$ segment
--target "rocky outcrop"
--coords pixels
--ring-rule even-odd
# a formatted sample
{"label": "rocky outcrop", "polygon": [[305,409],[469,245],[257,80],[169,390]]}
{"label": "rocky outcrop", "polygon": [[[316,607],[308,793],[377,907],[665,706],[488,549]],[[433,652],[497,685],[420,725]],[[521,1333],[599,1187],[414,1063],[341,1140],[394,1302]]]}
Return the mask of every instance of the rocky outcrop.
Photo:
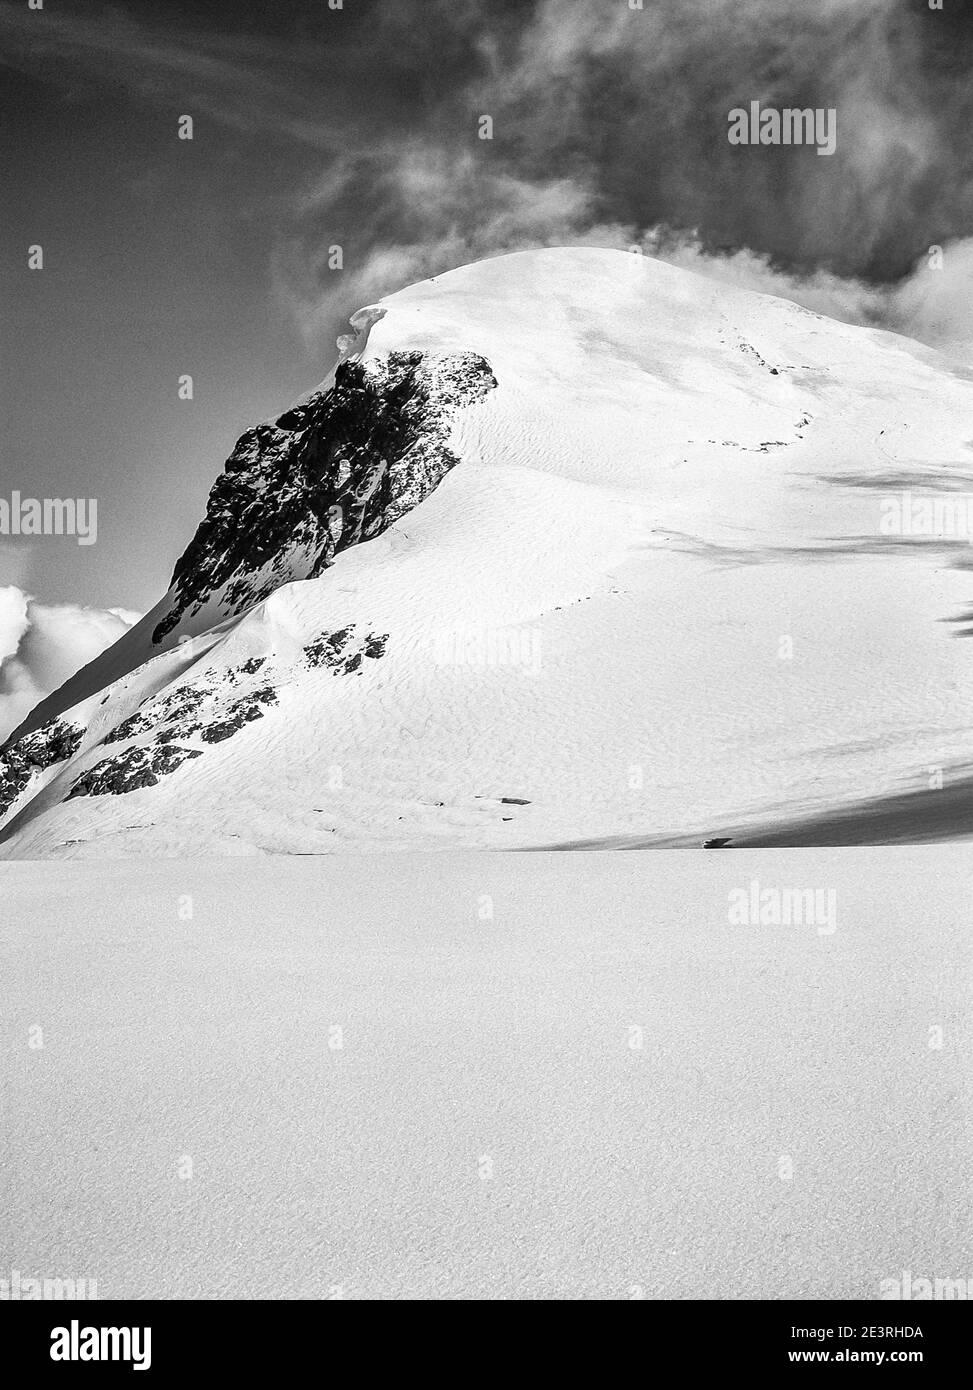
{"label": "rocky outcrop", "polygon": [[[275,419],[243,434],[210,493],[206,516],[173,572],[173,604],[151,634],[155,646],[185,617],[213,601],[221,617],[245,612],[287,581],[318,577],[341,551],[376,536],[422,502],[459,461],[448,445],[454,412],[483,398],[497,383],[487,360],[474,353],[433,354],[401,350],[363,361],[352,358],[338,365],[331,386],[310,396]],[[259,719],[279,700],[265,672],[257,689],[256,677],[268,658],[255,657],[232,669],[205,672],[148,700],[102,739],[108,755],[77,778],[67,797],[117,795],[147,787]],[[0,753],[0,817],[6,813],[37,772],[75,756],[84,732],[58,720],[31,733]],[[384,655],[388,634],[370,632],[358,638],[353,625],[310,642],[303,651],[309,665],[352,676]],[[114,753],[110,746],[131,741],[131,746]]]}
{"label": "rocky outcrop", "polygon": [[207,724],[202,712],[209,706],[219,706],[220,698],[239,686],[249,684],[244,678],[255,675],[266,663],[267,657],[250,658],[240,666],[205,672],[188,682],[171,688],[164,693],[147,701],[132,715],[117,726],[102,741],[107,745],[155,732],[160,742],[172,742],[202,729]]}
{"label": "rocky outcrop", "polygon": [[263,718],[265,711],[264,706],[277,704],[277,695],[273,687],[264,687],[232,703],[221,718],[203,726],[189,726],[188,733],[198,731],[203,741],[212,744],[221,742],[232,736],[247,724]]}
{"label": "rocky outcrop", "polygon": [[0,818],[4,815],[30,781],[31,775],[36,771],[44,770],[73,756],[82,741],[83,731],[60,721],[56,721],[26,736],[0,753]]}
{"label": "rocky outcrop", "polygon": [[80,776],[74,784],[66,799],[86,796],[117,795],[156,785],[162,776],[172,772],[185,761],[201,756],[199,750],[155,744],[149,747],[132,747],[108,759],[103,760]]}
{"label": "rocky outcrop", "polygon": [[222,615],[246,610],[292,579],[317,577],[341,551],[377,535],[424,500],[458,460],[448,447],[451,417],[458,408],[479,400],[497,384],[487,360],[471,352],[438,356],[405,350],[363,362],[350,360],[338,365],[332,386],[242,436],[210,494],[206,516],[173,573],[174,603],[153,633],[153,643],[161,642],[186,613],[196,613],[209,599],[218,598]]}
{"label": "rocky outcrop", "polygon": [[354,637],[355,623],[333,633],[325,634],[303,648],[309,664],[317,668],[323,667],[335,671],[341,670],[349,674],[359,670],[365,657],[376,660],[384,656],[389,634],[369,633],[356,647]]}
{"label": "rocky outcrop", "polygon": [[[246,689],[268,660],[258,656],[221,672],[211,671],[150,700],[103,739],[106,746],[131,739],[148,739],[102,760],[77,779],[66,799],[86,796],[119,795],[153,786],[188,760],[201,756],[205,749],[188,745],[198,740],[207,745],[220,744],[264,716],[269,708],[278,704],[278,693],[272,684]],[[356,641],[354,623],[333,633],[326,633],[303,649],[309,666],[352,675],[366,659],[377,660],[384,655],[388,634],[371,632]],[[70,757],[80,742],[80,732],[76,739],[52,738],[48,756]],[[28,771],[10,799],[27,783]],[[39,734],[23,743],[39,741]]]}

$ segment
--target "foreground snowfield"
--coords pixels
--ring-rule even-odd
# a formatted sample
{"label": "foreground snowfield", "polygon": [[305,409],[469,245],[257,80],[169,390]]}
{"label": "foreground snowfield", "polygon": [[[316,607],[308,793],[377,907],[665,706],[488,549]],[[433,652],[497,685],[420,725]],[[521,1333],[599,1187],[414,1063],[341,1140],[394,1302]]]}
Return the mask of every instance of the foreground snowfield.
{"label": "foreground snowfield", "polygon": [[[879,1297],[883,1278],[971,1279],[972,984],[967,853],[959,847],[717,854],[436,856],[435,861],[387,860],[388,875],[364,858],[214,864],[204,861],[0,866],[0,1011],[5,1047],[0,1265],[5,1276],[94,1278],[101,1297],[633,1298]],[[762,890],[788,886],[835,892],[835,928],[728,925],[728,894],[757,878]]]}
{"label": "foreground snowfield", "polygon": [[[389,297],[362,318],[341,356],[374,365],[396,350],[482,354],[498,385],[451,417],[450,444],[460,461],[427,499],[383,534],[343,552],[321,577],[288,583],[242,614],[215,600],[181,620],[155,648],[149,638],[171,595],[113,650],[43,707],[33,726],[67,710],[86,732],[77,755],[33,779],[7,817],[0,854],[10,857],[225,853],[329,853],[336,849],[541,848],[568,843],[641,843],[755,833],[868,807],[862,838],[884,839],[886,799],[918,795],[912,834],[969,833],[971,643],[960,640],[973,595],[968,536],[883,535],[883,498],[948,498],[973,492],[973,374],[910,340],[825,320],[787,302],[734,290],[635,254],[575,248],[520,253],[462,268]],[[258,661],[277,702],[231,738],[212,747],[187,734],[192,757],[149,788],[65,800],[82,773],[129,744],[104,746],[103,738],[149,699]],[[308,665],[306,646],[352,624],[357,635],[387,634],[384,656],[339,676]],[[937,781],[966,808],[953,819],[926,815],[923,799]],[[207,695],[217,713],[239,691]]]}

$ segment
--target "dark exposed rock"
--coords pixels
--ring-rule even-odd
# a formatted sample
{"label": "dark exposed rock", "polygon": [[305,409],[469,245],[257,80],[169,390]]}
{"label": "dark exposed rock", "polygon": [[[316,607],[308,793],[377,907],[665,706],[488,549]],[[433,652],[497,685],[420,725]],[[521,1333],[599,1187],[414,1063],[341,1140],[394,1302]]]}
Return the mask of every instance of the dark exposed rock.
{"label": "dark exposed rock", "polygon": [[212,693],[213,686],[198,680],[191,684],[177,687],[161,698],[149,700],[134,714],[119,725],[103,740],[106,745],[147,733],[163,725],[184,726],[203,700]]}
{"label": "dark exposed rock", "polygon": [[26,736],[0,753],[0,817],[6,812],[27,785],[33,771],[46,769],[73,756],[82,741],[83,731],[60,721],[56,721]]}
{"label": "dark exposed rock", "polygon": [[206,516],[173,572],[174,606],[153,632],[153,642],[160,642],[186,612],[196,612],[213,595],[222,591],[222,612],[242,612],[290,579],[319,576],[342,550],[379,534],[422,501],[458,461],[447,445],[451,415],[457,408],[480,399],[497,384],[487,360],[471,352],[435,356],[409,350],[362,362],[350,360],[338,366],[332,388],[316,393],[269,424],[260,425],[243,434],[210,494]]}
{"label": "dark exposed rock", "polygon": [[310,665],[315,667],[326,666],[334,667],[340,663],[342,650],[350,640],[355,625],[350,626],[330,634],[325,634],[303,648]]}
{"label": "dark exposed rock", "polygon": [[107,745],[133,737],[144,731],[144,726],[141,715],[137,712],[123,721],[105,736],[103,743]]}
{"label": "dark exposed rock", "polygon": [[378,659],[384,656],[389,634],[369,633],[356,649],[351,649],[355,624],[330,634],[325,634],[303,648],[310,665],[314,667],[324,667],[336,671],[340,670],[347,674],[352,674],[360,669],[364,657]]}
{"label": "dark exposed rock", "polygon": [[273,688],[267,687],[234,702],[229,708],[223,718],[199,729],[200,737],[207,743],[214,744],[226,740],[246,725],[264,717],[265,712],[263,706],[277,703],[277,696]]}
{"label": "dark exposed rock", "polygon": [[103,760],[81,775],[74,784],[67,799],[84,796],[117,795],[156,785],[160,777],[172,772],[187,760],[201,756],[201,751],[179,747],[162,746],[157,744],[149,747],[134,746],[108,759]]}
{"label": "dark exposed rock", "polygon": [[[433,354],[403,350],[364,362],[349,360],[338,366],[332,386],[309,397],[273,421],[245,432],[211,491],[206,516],[174,570],[174,604],[152,634],[156,645],[188,614],[217,597],[222,614],[244,612],[286,581],[319,576],[342,550],[378,535],[424,500],[459,461],[447,445],[454,411],[481,399],[498,384],[486,359],[474,353]],[[209,672],[149,700],[104,737],[106,746],[137,738],[143,742],[107,758],[78,777],[69,796],[117,794],[157,783],[158,779],[204,750],[183,746],[190,737],[215,745],[260,717],[278,699],[272,687],[246,693],[247,681],[264,667],[267,657],[254,657],[227,671]],[[82,743],[83,731],[59,721],[36,731],[0,753],[0,816],[28,785],[32,772],[72,758]],[[308,662],[340,675],[360,672],[365,660],[384,657],[389,634],[371,633],[357,641],[352,624],[305,647]],[[237,698],[227,705],[227,686],[243,684]]]}
{"label": "dark exposed rock", "polygon": [[[217,744],[231,737],[248,724],[263,717],[266,706],[277,704],[277,692],[269,685],[240,697],[222,711],[219,718],[207,723],[204,712],[206,702],[218,689],[217,683],[200,679],[191,685],[177,688],[161,699],[151,701],[116,730],[107,742],[146,733],[154,733],[154,741],[145,746],[133,746],[99,763],[79,777],[68,797],[111,794],[116,795],[156,785],[161,777],[173,771],[187,760],[201,756],[204,750],[185,747],[185,741],[197,734],[207,744]],[[264,664],[264,658],[258,658],[237,669],[251,673]],[[232,667],[226,674],[234,684],[238,676]]]}
{"label": "dark exposed rock", "polygon": [[[238,667],[227,668],[221,672],[204,673],[188,683],[175,687],[160,697],[154,697],[144,703],[137,712],[116,727],[103,741],[108,744],[154,732],[158,742],[169,743],[186,738],[202,729],[206,723],[200,712],[218,692],[221,686],[239,684],[242,676],[252,676],[266,664],[266,656],[250,659]],[[260,698],[260,692],[250,698]]]}

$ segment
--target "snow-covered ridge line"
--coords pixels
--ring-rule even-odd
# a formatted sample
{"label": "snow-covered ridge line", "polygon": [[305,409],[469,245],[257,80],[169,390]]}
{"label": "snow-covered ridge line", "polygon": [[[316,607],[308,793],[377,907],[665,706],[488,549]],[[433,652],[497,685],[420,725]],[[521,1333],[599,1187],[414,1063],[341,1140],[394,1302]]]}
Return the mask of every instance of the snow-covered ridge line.
{"label": "snow-covered ridge line", "polygon": [[384,312],[372,306],[351,317],[359,332],[338,338],[339,362],[323,384],[275,419],[253,427],[240,438],[211,491],[206,516],[175,569],[170,590],[151,612],[116,644],[33,710],[0,749],[0,755],[161,653],[239,618],[284,584],[321,575],[339,553],[382,532],[424,500],[459,459],[447,444],[455,411],[479,400],[498,385],[489,362],[473,352],[388,351],[362,360],[371,328]]}
{"label": "snow-covered ridge line", "polygon": [[[176,566],[164,613],[154,610],[139,626],[152,623],[150,656],[183,621],[217,605],[216,620],[243,616],[284,583],[320,575],[341,551],[378,535],[423,501],[458,460],[447,444],[453,411],[481,398],[498,384],[486,360],[472,353],[392,352],[361,361],[371,327],[385,311],[370,306],[350,318],[356,333],[338,338],[339,360],[327,381],[276,419],[250,428],[238,441],[210,495],[206,516]],[[80,749],[87,720],[51,718],[31,728],[36,711],[0,750],[0,821],[38,775],[70,760]],[[85,753],[100,742],[111,742],[116,731],[109,727],[101,739],[87,740]]]}

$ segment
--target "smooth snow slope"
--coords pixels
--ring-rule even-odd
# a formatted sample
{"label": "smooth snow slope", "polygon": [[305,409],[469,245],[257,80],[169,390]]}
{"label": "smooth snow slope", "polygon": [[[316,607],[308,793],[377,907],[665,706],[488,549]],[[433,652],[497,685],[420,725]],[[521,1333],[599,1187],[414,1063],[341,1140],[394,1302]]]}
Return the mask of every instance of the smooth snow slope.
{"label": "smooth snow slope", "polygon": [[[461,461],[418,508],[377,538],[345,551],[321,578],[287,584],[241,617],[205,612],[189,628],[200,636],[143,666],[152,616],[78,685],[43,710],[48,719],[83,692],[84,743],[72,761],[37,777],[6,818],[6,856],[203,852],[325,853],[339,848],[534,847],[587,840],[717,835],[727,826],[772,824],[957,779],[969,760],[971,644],[957,640],[973,596],[968,537],[883,536],[881,499],[909,490],[918,498],[973,492],[973,384],[970,373],[912,341],[823,319],[782,300],[740,292],[635,254],[574,248],[520,253],[465,267],[384,299],[344,355],[372,363],[397,350],[482,354],[499,384],[480,401],[455,413],[449,443]],[[258,679],[277,702],[223,743],[188,742],[202,753],[144,790],[64,800],[80,774],[126,744],[103,748],[100,740],[154,692],[202,675],[215,718],[239,692],[222,678],[255,656],[268,658]],[[384,655],[351,671],[327,672],[307,661],[306,646],[352,624],[357,637],[387,633]]]}
{"label": "smooth snow slope", "polygon": [[[0,1265],[25,1277],[92,1278],[101,1298],[880,1298],[884,1279],[971,1279],[971,1050],[973,1025],[968,856],[964,845],[917,849],[698,854],[625,855],[453,855],[398,858],[393,884],[364,857],[260,863],[53,864],[40,885],[36,865],[0,864],[0,1012],[10,1060],[3,1099]],[[727,924],[728,894],[751,881],[833,890],[836,929]]]}

